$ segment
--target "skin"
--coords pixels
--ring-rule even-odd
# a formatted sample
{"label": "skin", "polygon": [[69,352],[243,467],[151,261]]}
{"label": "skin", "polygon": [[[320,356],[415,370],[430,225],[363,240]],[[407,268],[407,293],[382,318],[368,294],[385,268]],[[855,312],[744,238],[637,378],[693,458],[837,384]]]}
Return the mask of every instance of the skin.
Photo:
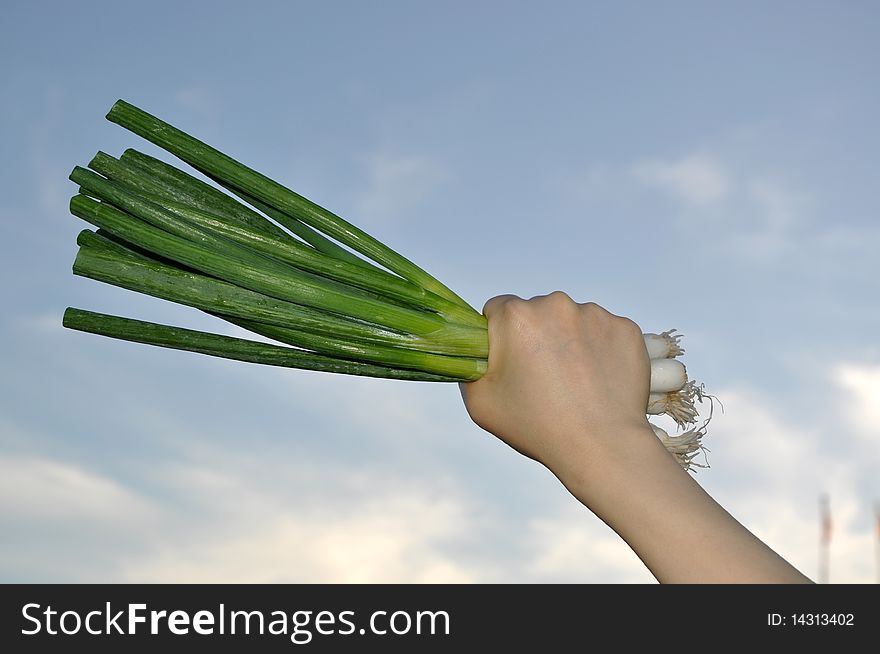
{"label": "skin", "polygon": [[619,534],[661,583],[810,583],[810,581],[738,522],[716,502],[678,464],[654,435],[645,416],[650,384],[650,363],[639,326],[592,303],[578,304],[562,292],[525,300],[509,294],[491,299],[483,309],[488,321],[490,347],[487,373],[478,381],[460,385],[465,405],[474,422],[526,456],[546,466],[576,498]]}

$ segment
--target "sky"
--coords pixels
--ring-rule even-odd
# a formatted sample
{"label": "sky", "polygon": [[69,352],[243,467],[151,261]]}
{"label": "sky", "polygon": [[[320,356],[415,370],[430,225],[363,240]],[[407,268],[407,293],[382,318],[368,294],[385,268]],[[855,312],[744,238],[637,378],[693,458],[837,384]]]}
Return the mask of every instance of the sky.
{"label": "sky", "polygon": [[102,117],[122,97],[216,146],[345,217],[417,262],[477,307],[501,292],[528,297],[558,289],[636,320],[645,331],[681,330],[689,373],[723,401],[706,438],[711,465],[697,479],[729,512],[810,577],[817,576],[818,496],[828,493],[832,508],[831,581],[872,583],[876,578],[873,502],[880,497],[880,195],[879,129],[880,4],[872,2],[381,2],[150,2],[20,2],[6,7],[0,41],[0,176],[0,359],[0,582],[653,582],[651,575],[621,540],[563,489],[551,474],[470,423],[455,386],[360,379],[250,365],[110,340],[61,329],[61,313],[68,306],[217,331],[214,320],[191,310],[72,276],[76,233],[85,226],[67,213],[69,171],[101,150],[117,155],[127,147],[159,151]]}

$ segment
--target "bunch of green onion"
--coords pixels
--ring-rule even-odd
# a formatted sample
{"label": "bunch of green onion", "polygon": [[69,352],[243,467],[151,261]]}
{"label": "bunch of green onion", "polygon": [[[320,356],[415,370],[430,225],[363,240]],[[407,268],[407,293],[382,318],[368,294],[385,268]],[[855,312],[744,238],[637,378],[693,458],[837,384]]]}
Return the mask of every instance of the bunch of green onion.
{"label": "bunch of green onion", "polygon": [[[70,202],[71,213],[98,228],[80,232],[74,274],[199,309],[275,343],[232,337],[69,308],[62,319],[65,327],[121,339],[254,363],[347,374],[416,381],[465,382],[479,379],[487,368],[488,341],[485,317],[427,272],[351,223],[178,129],[120,99],[106,117],[174,155],[214,182],[215,186],[151,156],[129,148],[118,159],[99,151],[86,168],[76,166],[69,177],[80,189]],[[681,425],[696,423],[693,401],[703,397],[675,357],[682,353],[677,336],[668,333],[644,335],[652,361],[652,395],[648,413],[668,413]],[[687,442],[665,443],[686,468],[700,446],[700,430],[692,430]]]}

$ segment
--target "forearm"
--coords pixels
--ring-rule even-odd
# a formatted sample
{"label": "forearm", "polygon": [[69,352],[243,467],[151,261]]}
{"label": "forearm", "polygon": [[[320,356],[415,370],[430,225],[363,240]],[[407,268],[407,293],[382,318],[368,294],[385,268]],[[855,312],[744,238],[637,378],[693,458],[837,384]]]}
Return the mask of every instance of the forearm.
{"label": "forearm", "polygon": [[650,430],[646,426],[625,430],[606,441],[614,444],[604,450],[585,453],[581,463],[571,460],[559,466],[558,476],[574,495],[619,534],[630,546],[661,583],[810,583],[808,579],[747,530],[709,496],[668,454]]}
{"label": "forearm", "polygon": [[650,391],[651,363],[641,329],[633,321],[611,314],[595,304],[578,305],[561,292],[525,301],[508,295],[492,299],[484,309],[489,329],[489,370],[481,379],[461,386],[463,397],[473,420],[523,454],[543,463],[584,503],[620,535],[661,582],[718,582],[789,583],[810,581],[737,522],[697,485],[666,450],[644,419]]}

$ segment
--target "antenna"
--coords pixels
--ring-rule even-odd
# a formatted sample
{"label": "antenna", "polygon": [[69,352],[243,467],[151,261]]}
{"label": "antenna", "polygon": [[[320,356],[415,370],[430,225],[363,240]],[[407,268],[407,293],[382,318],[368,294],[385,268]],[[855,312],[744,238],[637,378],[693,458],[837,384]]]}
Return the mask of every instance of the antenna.
{"label": "antenna", "polygon": [[822,494],[819,498],[820,526],[819,541],[819,567],[818,582],[828,584],[830,576],[830,544],[832,536],[832,524],[830,506],[830,498],[828,494]]}
{"label": "antenna", "polygon": [[876,564],[877,583],[880,584],[880,500],[875,500],[874,504],[875,522],[875,542]]}

